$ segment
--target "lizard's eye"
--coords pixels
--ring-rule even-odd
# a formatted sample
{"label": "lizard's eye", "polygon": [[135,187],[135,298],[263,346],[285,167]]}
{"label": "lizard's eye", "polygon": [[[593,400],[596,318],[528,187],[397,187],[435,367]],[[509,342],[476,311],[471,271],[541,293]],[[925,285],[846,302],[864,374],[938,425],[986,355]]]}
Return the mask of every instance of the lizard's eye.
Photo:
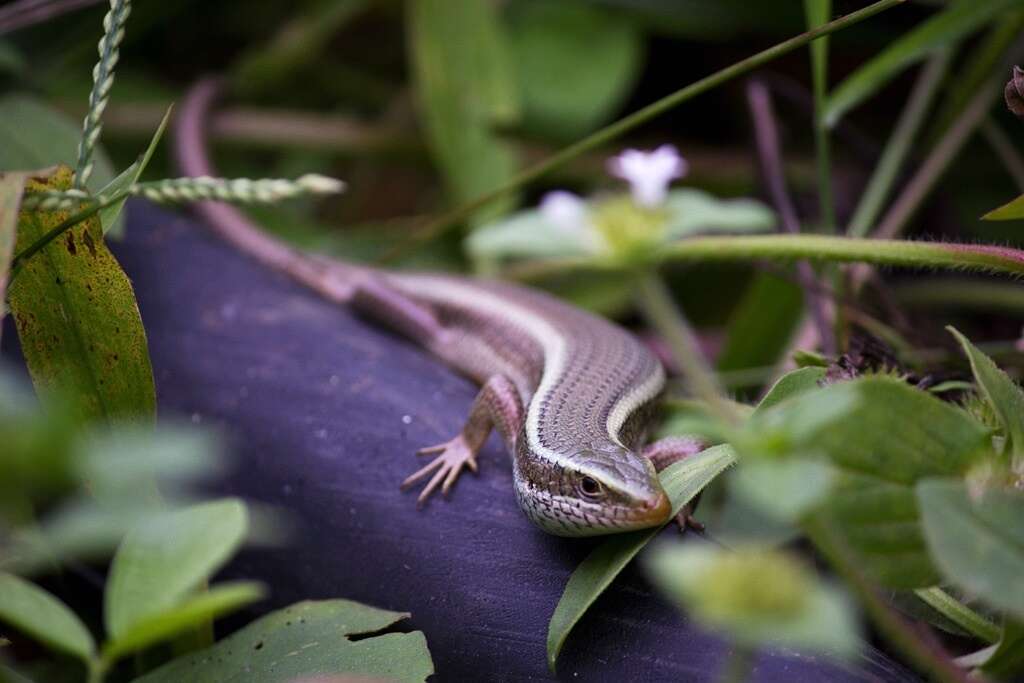
{"label": "lizard's eye", "polygon": [[597,480],[589,476],[584,476],[580,481],[579,487],[581,492],[584,496],[593,498],[599,496],[602,491],[602,486]]}

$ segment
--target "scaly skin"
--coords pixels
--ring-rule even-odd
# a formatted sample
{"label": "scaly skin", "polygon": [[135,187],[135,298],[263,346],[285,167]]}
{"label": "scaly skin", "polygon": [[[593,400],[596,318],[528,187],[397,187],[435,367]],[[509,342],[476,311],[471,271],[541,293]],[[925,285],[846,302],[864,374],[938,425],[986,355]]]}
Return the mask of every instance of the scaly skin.
{"label": "scaly skin", "polygon": [[[401,274],[374,270],[300,253],[264,234],[233,207],[205,201],[196,208],[216,233],[255,259],[288,274],[332,301],[349,305],[366,316],[418,342],[448,364],[483,384],[464,427],[451,441],[419,451],[438,457],[402,482],[405,487],[430,477],[418,500],[422,502],[439,488],[446,494],[464,468],[477,469],[476,455],[493,427],[499,430],[513,456],[515,489],[519,503],[529,519],[548,532],[563,536],[585,536],[612,533],[667,524],[672,507],[658,480],[653,457],[661,468],[693,452],[692,441],[664,441],[643,450],[643,441],[654,413],[652,408],[664,385],[664,371],[655,357],[629,333],[606,320],[577,309],[543,293],[507,283],[433,274]],[[202,81],[187,95],[175,128],[178,163],[186,176],[216,175],[206,155],[203,123],[218,89],[216,81]]]}

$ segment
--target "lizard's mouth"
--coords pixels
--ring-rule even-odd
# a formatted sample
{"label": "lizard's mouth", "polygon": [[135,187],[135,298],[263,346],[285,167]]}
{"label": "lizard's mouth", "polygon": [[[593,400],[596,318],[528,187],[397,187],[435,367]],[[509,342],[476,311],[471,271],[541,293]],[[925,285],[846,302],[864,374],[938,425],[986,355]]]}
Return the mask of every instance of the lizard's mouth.
{"label": "lizard's mouth", "polygon": [[643,506],[638,512],[636,519],[638,526],[647,527],[651,527],[661,525],[667,523],[671,517],[672,509],[671,503],[667,495],[663,491],[659,491],[655,496],[647,500]]}

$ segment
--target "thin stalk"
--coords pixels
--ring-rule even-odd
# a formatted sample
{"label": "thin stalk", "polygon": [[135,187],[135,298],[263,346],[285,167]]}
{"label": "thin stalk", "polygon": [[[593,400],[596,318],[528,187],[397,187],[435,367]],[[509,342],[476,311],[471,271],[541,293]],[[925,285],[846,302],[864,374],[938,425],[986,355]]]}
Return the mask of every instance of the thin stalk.
{"label": "thin stalk", "polygon": [[[823,38],[810,44],[814,106],[814,129],[818,183],[818,193],[822,227],[826,233],[836,233],[836,220],[832,185],[831,166],[830,132],[822,114],[825,108],[827,93],[828,51],[828,38]],[[831,0],[804,0],[808,28],[812,29],[825,23],[831,14],[832,4]]]}
{"label": "thin stalk", "polygon": [[922,68],[904,108],[854,212],[847,229],[847,234],[853,237],[865,237],[880,213],[884,202],[891,192],[893,184],[923,123],[941,83],[947,73],[952,54],[950,49],[942,49],[931,57]]}
{"label": "thin stalk", "polygon": [[984,138],[1014,181],[1019,191],[1024,192],[1024,159],[1018,152],[1014,143],[1001,127],[990,117],[986,117],[981,125],[981,131]]}
{"label": "thin stalk", "polygon": [[870,581],[860,570],[856,561],[840,539],[836,538],[827,524],[817,519],[812,519],[804,525],[807,534],[831,565],[858,597],[860,603],[881,634],[913,664],[932,679],[941,683],[968,683],[968,675],[954,664],[946,653],[923,641],[908,623],[898,615],[883,601]]}
{"label": "thin stalk", "polygon": [[915,280],[907,283],[893,285],[891,291],[895,299],[904,305],[915,307],[939,308],[998,312],[1006,315],[1024,317],[1024,299],[1019,282],[987,282],[967,279],[929,278]]}
{"label": "thin stalk", "polygon": [[914,592],[921,600],[972,635],[990,644],[999,642],[1001,635],[1001,628],[997,625],[953,597],[937,586],[924,589],[916,589]]}
{"label": "thin stalk", "polygon": [[[772,202],[779,214],[783,229],[787,234],[798,234],[802,232],[796,209],[788,190],[783,168],[781,146],[770,93],[767,86],[753,79],[749,84],[747,90],[748,105],[753,119],[758,156],[761,163],[762,175]],[[821,295],[813,267],[807,261],[800,261],[797,265],[797,277],[806,298],[808,312],[815,325],[823,352],[828,356],[836,353],[836,342],[825,296]]]}
{"label": "thin stalk", "polygon": [[716,415],[728,423],[737,423],[742,417],[731,404],[723,398],[723,393],[714,373],[702,355],[696,336],[680,310],[676,306],[668,289],[656,272],[647,272],[640,275],[637,287],[637,303],[648,322],[660,333],[667,343],[672,355],[694,394],[705,402]]}
{"label": "thin stalk", "polygon": [[906,0],[880,0],[869,6],[787,40],[682,88],[574,143],[520,172],[508,181],[426,224],[409,238],[387,252],[382,260],[391,261],[411,248],[441,234],[493,201],[509,194],[532,182],[583,154],[611,141],[686,101],[753,70],[781,56],[805,46],[814,40],[853,25],[904,2]]}

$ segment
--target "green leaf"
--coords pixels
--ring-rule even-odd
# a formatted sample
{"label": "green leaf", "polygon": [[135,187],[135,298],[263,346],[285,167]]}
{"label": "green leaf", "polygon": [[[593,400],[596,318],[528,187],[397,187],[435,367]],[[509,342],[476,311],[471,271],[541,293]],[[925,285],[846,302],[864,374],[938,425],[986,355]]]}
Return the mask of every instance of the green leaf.
{"label": "green leaf", "polygon": [[758,273],[730,317],[726,342],[716,364],[719,371],[725,371],[774,365],[790,342],[796,325],[803,316],[803,294],[801,288],[793,282],[773,273]]}
{"label": "green leaf", "polygon": [[10,265],[17,237],[17,226],[20,202],[25,181],[28,176],[26,173],[8,172],[0,174],[0,322],[6,313],[6,289]]}
{"label": "green leaf", "polygon": [[820,388],[819,382],[825,377],[826,369],[821,367],[813,366],[796,369],[786,374],[773,385],[758,404],[756,412],[761,412],[781,403],[786,400],[800,395],[806,392]]}
{"label": "green leaf", "polygon": [[517,212],[501,220],[491,222],[472,231],[465,240],[467,251],[477,263],[499,262],[508,259],[552,258],[566,256],[582,256],[587,254],[588,250],[580,235],[563,230],[549,222],[537,208]]}
{"label": "green leaf", "polygon": [[[59,391],[69,397],[81,417],[113,420],[138,417],[152,418],[155,413],[155,392],[145,333],[130,281],[105,245],[99,220],[94,216],[68,230],[26,261],[11,286],[9,297],[23,351],[33,382],[39,392]],[[21,212],[17,250],[22,251],[70,216],[72,211]],[[70,189],[71,170],[62,166],[46,184],[29,180],[29,189]]]}
{"label": "green leaf", "polygon": [[[615,578],[661,529],[656,528],[612,536],[595,548],[573,572],[551,618],[547,641],[547,654],[549,667],[554,672],[557,659],[565,640],[575,625],[598,597],[604,592]],[[694,456],[673,464],[660,473],[659,478],[673,505],[673,516],[719,474],[735,462],[735,455],[730,446],[720,445],[705,450]]]}
{"label": "green leaf", "polygon": [[1010,680],[1024,671],[1024,623],[1016,620],[1007,620],[1004,625],[1001,639],[992,653],[981,667],[986,675],[998,680]]}
{"label": "green leaf", "polygon": [[964,411],[900,381],[885,377],[871,377],[836,384],[803,394],[759,413],[749,422],[742,437],[741,454],[772,458],[825,458],[836,472],[835,483],[823,510],[874,579],[890,588],[915,588],[936,585],[939,577],[926,549],[913,488],[915,482],[926,477],[963,475],[985,447],[989,434]]}
{"label": "green leaf", "polygon": [[391,612],[345,600],[301,602],[263,617],[207,649],[178,658],[138,679],[135,683],[176,683],[187,680],[196,683],[220,683],[224,681],[247,681],[253,683],[284,683],[298,679],[347,675],[393,681],[423,681],[435,672],[423,632],[375,634],[409,617],[408,613]]}
{"label": "green leaf", "polygon": [[924,532],[932,558],[944,576],[969,594],[977,596],[992,606],[1010,613],[1017,619],[1024,619],[1024,539],[1024,494],[1014,491],[995,489],[987,491],[973,500],[962,481],[931,479],[919,483],[916,488]]}
{"label": "green leaf", "polygon": [[[445,175],[453,198],[460,202],[468,201],[512,178],[516,165],[511,149],[497,138],[494,127],[510,123],[518,117],[519,106],[511,67],[494,5],[476,0],[414,0],[408,4],[408,29],[410,33],[410,54],[418,95],[429,143],[436,161]],[[474,221],[483,221],[506,210],[508,203],[499,204],[476,214]]]}
{"label": "green leaf", "polygon": [[168,639],[188,629],[263,598],[266,592],[261,584],[254,582],[231,582],[213,586],[209,590],[201,592],[170,609],[136,623],[119,636],[106,644],[103,651],[103,658],[110,663],[128,654],[141,650]]}
{"label": "green leaf", "polygon": [[623,102],[642,67],[643,50],[642,37],[635,25],[597,6],[571,3],[518,2],[511,4],[507,11],[509,43],[518,73],[518,84],[523,102],[525,127],[540,134],[565,139],[572,139],[586,134],[608,119]]}
{"label": "green leaf", "polygon": [[663,208],[668,213],[668,225],[666,235],[667,239],[679,239],[697,234],[766,232],[776,228],[777,218],[775,212],[757,200],[746,198],[720,199],[704,191],[693,188],[679,188],[669,192]]}
{"label": "green leaf", "polygon": [[1016,458],[1024,457],[1024,391],[1000,369],[996,365],[992,360],[952,326],[946,328],[957,338],[970,362],[975,379],[982,393],[993,409],[1009,441],[1010,451]]}
{"label": "green leaf", "polygon": [[831,489],[836,476],[833,468],[817,460],[797,458],[789,458],[779,461],[768,461],[753,459],[745,461],[730,480],[730,489],[761,511],[781,522],[796,522],[806,513],[820,504]]}
{"label": "green leaf", "polygon": [[[127,190],[131,185],[138,181],[149,162],[164,132],[173,108],[169,106],[143,155],[109,183],[100,190],[99,194],[106,196],[111,196]],[[122,226],[119,217],[127,197],[124,198],[100,210],[98,213],[104,234],[113,234],[119,236],[122,231]]]}
{"label": "green leaf", "polygon": [[1024,218],[1024,194],[1008,203],[990,211],[982,216],[980,220],[995,221],[1001,221],[1016,220]]}
{"label": "green leaf", "polygon": [[245,505],[237,499],[225,499],[170,512],[142,523],[127,535],[115,555],[110,570],[105,598],[105,614],[108,633],[115,640],[122,638],[135,627],[178,606],[228,560],[243,542],[247,528],[247,515]]}
{"label": "green leaf", "polygon": [[[51,167],[57,164],[74,164],[77,157],[77,148],[81,134],[81,122],[74,121],[41,100],[23,95],[8,95],[0,99],[0,171],[20,170],[29,171]],[[94,158],[94,170],[87,187],[93,191],[111,181],[114,176],[113,167],[102,148],[97,148]]]}
{"label": "green leaf", "polygon": [[824,115],[827,126],[834,126],[845,113],[878,91],[904,68],[922,59],[933,50],[955,44],[1002,13],[1021,4],[1021,0],[988,0],[982,3],[975,0],[955,0],[948,7],[917,26],[857,70],[834,89],[828,99]]}
{"label": "green leaf", "polygon": [[56,597],[32,583],[11,574],[0,572],[0,619],[53,649],[68,653],[86,661],[90,659],[95,650],[95,644],[90,633],[73,612]]}
{"label": "green leaf", "polygon": [[750,647],[780,646],[808,653],[821,652],[837,657],[852,657],[861,643],[851,603],[838,590],[821,582],[798,563],[780,552],[745,548],[726,550],[705,545],[697,546],[675,543],[660,546],[651,552],[649,568],[655,583],[700,622]]}

